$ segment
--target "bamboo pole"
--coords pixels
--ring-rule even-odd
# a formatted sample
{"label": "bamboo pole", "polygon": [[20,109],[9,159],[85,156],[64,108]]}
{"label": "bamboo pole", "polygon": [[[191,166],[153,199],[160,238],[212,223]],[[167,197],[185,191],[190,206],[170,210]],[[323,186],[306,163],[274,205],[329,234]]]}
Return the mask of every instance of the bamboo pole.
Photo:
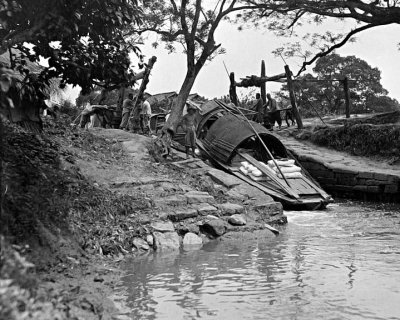
{"label": "bamboo pole", "polygon": [[298,110],[296,102],[293,83],[292,74],[288,65],[285,65],[285,71],[287,80],[287,84],[289,92],[292,107],[293,113],[296,119],[298,129],[302,129],[304,128],[301,117]]}

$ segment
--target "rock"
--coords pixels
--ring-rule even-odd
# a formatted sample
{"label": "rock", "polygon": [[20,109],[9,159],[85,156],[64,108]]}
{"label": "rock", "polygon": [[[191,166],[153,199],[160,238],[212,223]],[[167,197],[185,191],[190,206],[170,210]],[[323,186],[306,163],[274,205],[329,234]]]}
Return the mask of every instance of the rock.
{"label": "rock", "polygon": [[101,282],[99,283],[104,282],[104,279],[102,277],[96,276],[93,281],[96,282]]}
{"label": "rock", "polygon": [[151,235],[147,235],[146,239],[146,243],[147,242],[149,246],[153,246],[154,242],[154,237]]}
{"label": "rock", "polygon": [[236,226],[241,226],[246,225],[246,221],[244,217],[242,215],[238,214],[233,214],[235,215],[230,216],[228,220],[229,223]]}
{"label": "rock", "polygon": [[180,246],[180,239],[179,235],[175,232],[157,232],[157,231],[153,233],[154,239],[154,245],[156,250],[179,250]]}
{"label": "rock", "polygon": [[163,232],[171,232],[175,231],[175,229],[173,223],[170,221],[165,222],[161,221],[156,221],[158,222],[153,222],[151,225],[154,231]]}
{"label": "rock", "polygon": [[219,210],[215,207],[209,204],[198,204],[200,205],[196,205],[195,207],[200,215],[205,215],[214,213],[218,211]]}
{"label": "rock", "polygon": [[214,237],[222,236],[226,231],[227,228],[225,222],[220,219],[214,220],[216,219],[214,219],[204,223],[200,228],[201,230],[202,231]]}
{"label": "rock", "polygon": [[187,204],[187,200],[186,197],[179,195],[177,196],[171,196],[160,198],[154,200],[155,206],[159,208],[165,208],[169,206],[175,206],[173,207],[185,205]]}
{"label": "rock", "polygon": [[220,218],[213,215],[207,215],[205,218],[209,220],[216,220]]}
{"label": "rock", "polygon": [[216,169],[212,169],[207,172],[207,173],[212,179],[214,181],[219,184],[223,185],[229,189],[233,187],[242,183],[242,181],[234,176],[230,174],[228,174],[220,170]]}
{"label": "rock", "polygon": [[172,221],[176,222],[191,218],[197,217],[198,213],[198,210],[196,209],[190,209],[189,207],[189,209],[168,213],[168,218]]}
{"label": "rock", "polygon": [[135,248],[139,250],[139,249],[146,250],[146,251],[150,249],[150,248],[148,244],[144,239],[137,237],[135,237],[132,242],[132,244]]}
{"label": "rock", "polygon": [[185,235],[183,239],[183,246],[201,246],[203,242],[201,238],[197,235],[193,233],[190,232],[186,234]]}
{"label": "rock", "polygon": [[232,203],[224,203],[220,205],[219,206],[220,211],[221,209],[222,214],[228,215],[237,214],[243,213],[244,209],[244,207],[240,205]]}
{"label": "rock", "polygon": [[207,203],[211,204],[216,202],[215,201],[214,197],[210,195],[206,192],[196,191],[190,191],[185,194],[186,200],[187,198],[187,203],[191,204],[200,203]]}

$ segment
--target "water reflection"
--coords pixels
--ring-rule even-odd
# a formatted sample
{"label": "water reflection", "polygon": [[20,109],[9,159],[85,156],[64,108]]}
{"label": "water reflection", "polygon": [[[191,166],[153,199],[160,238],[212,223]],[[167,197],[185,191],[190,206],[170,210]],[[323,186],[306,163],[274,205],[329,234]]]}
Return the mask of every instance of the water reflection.
{"label": "water reflection", "polygon": [[160,253],[141,257],[127,263],[127,276],[122,279],[127,290],[127,298],[131,311],[128,315],[133,319],[341,319],[400,319],[400,281],[398,275],[400,270],[399,255],[400,247],[399,212],[398,207],[386,209],[354,203],[342,203],[322,212],[287,212],[289,223],[282,231],[280,236],[267,241],[260,240],[208,243],[200,250],[193,251]]}

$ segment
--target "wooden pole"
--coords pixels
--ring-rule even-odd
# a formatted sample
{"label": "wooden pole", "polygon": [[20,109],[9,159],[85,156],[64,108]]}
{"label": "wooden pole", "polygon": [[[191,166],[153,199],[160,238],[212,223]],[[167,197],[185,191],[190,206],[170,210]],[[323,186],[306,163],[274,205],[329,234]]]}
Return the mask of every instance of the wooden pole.
{"label": "wooden pole", "polygon": [[[264,82],[260,85],[261,97],[264,105],[265,105],[267,101],[266,98],[266,82]],[[266,61],[262,60],[261,65],[261,78],[266,77],[266,73],[265,62]]]}
{"label": "wooden pole", "polygon": [[289,92],[292,108],[293,113],[296,120],[298,129],[302,129],[304,128],[301,117],[298,110],[295,96],[293,83],[292,74],[288,65],[285,65],[285,71],[287,80],[287,84],[289,91]]}
{"label": "wooden pole", "polygon": [[230,80],[230,86],[229,91],[231,102],[236,106],[238,105],[238,101],[236,92],[236,88],[235,77],[234,72],[231,72],[229,76]]}
{"label": "wooden pole", "polygon": [[154,64],[157,60],[157,59],[154,55],[153,57],[149,59],[146,69],[143,76],[141,84],[139,88],[138,94],[136,96],[134,100],[134,106],[131,111],[130,116],[130,118],[132,118],[134,113],[134,111],[138,106],[141,100],[143,100],[143,95],[146,89],[147,85],[149,81],[149,77]]}
{"label": "wooden pole", "polygon": [[344,92],[345,96],[345,108],[346,118],[350,118],[350,102],[349,85],[348,79],[349,78],[345,77],[342,83],[343,83]]}

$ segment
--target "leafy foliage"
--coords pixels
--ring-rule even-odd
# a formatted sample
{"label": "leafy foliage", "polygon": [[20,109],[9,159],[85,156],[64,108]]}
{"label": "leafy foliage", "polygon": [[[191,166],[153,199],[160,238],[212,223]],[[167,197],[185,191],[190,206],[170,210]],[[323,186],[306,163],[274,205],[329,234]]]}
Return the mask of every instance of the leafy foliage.
{"label": "leafy foliage", "polygon": [[[291,37],[291,42],[283,47],[274,51],[277,55],[296,56],[300,55],[303,60],[303,63],[297,75],[306,70],[306,67],[313,64],[318,59],[329,54],[338,48],[350,41],[354,41],[353,36],[359,33],[374,27],[392,24],[400,24],[400,2],[396,0],[381,0],[377,1],[371,0],[364,1],[352,0],[292,0],[288,1],[280,0],[246,0],[247,3],[257,6],[257,10],[247,11],[238,17],[239,21],[249,24],[253,24],[264,25],[270,30],[274,31],[279,37]],[[354,22],[353,26],[346,30],[340,33],[335,33],[330,30],[325,32],[319,31],[301,36],[297,32],[297,27],[306,24],[312,24],[319,28],[328,18],[333,18],[341,20],[349,20]],[[311,51],[303,48],[299,48],[299,37],[303,43],[307,43],[314,50],[318,51],[313,57]]]}
{"label": "leafy foliage", "polygon": [[[135,76],[130,66],[129,52],[139,50],[134,44],[125,39],[123,30],[125,25],[134,25],[140,22],[140,10],[136,0],[94,0],[90,1],[78,0],[38,0],[33,3],[29,0],[0,0],[0,54],[7,54],[10,62],[2,67],[0,74],[12,79],[14,92],[10,91],[9,96],[15,103],[24,100],[34,102],[46,97],[46,90],[50,83],[50,79],[60,78],[60,88],[64,88],[67,83],[81,86],[84,92],[88,92],[95,85],[109,88],[132,84],[135,80]],[[43,60],[47,61],[48,66],[33,71],[32,64]],[[10,104],[2,103],[2,107],[10,107]],[[10,75],[7,69],[13,70]]]}
{"label": "leafy foliage", "polygon": [[[313,69],[315,75],[307,74],[297,78],[295,82],[295,89],[298,94],[299,103],[302,107],[304,116],[315,116],[315,109],[322,114],[335,114],[344,113],[344,108],[345,100],[342,80],[346,77],[350,79],[349,84],[351,104],[351,112],[356,113],[364,112],[370,109],[374,111],[388,111],[395,110],[398,106],[398,102],[387,97],[387,92],[380,83],[381,77],[380,69],[371,67],[367,62],[354,56],[347,56],[343,57],[337,54],[332,54],[325,57],[320,58]],[[285,87],[284,85],[281,92],[285,92]]]}
{"label": "leafy foliage", "polygon": [[152,32],[158,35],[158,41],[153,44],[154,48],[158,46],[158,42],[163,42],[167,50],[172,53],[176,51],[178,47],[182,47],[186,57],[187,66],[186,75],[170,117],[167,122],[165,131],[170,131],[174,132],[179,121],[184,105],[196,78],[198,74],[207,61],[211,60],[218,54],[222,54],[226,51],[221,48],[221,44],[217,44],[215,37],[215,32],[222,20],[228,20],[231,13],[254,8],[254,5],[244,4],[244,1],[217,1],[214,5],[208,1],[196,0],[167,1],[157,0],[147,0],[143,2],[143,23],[138,29],[133,27],[132,32],[137,32],[140,34],[147,32]]}

